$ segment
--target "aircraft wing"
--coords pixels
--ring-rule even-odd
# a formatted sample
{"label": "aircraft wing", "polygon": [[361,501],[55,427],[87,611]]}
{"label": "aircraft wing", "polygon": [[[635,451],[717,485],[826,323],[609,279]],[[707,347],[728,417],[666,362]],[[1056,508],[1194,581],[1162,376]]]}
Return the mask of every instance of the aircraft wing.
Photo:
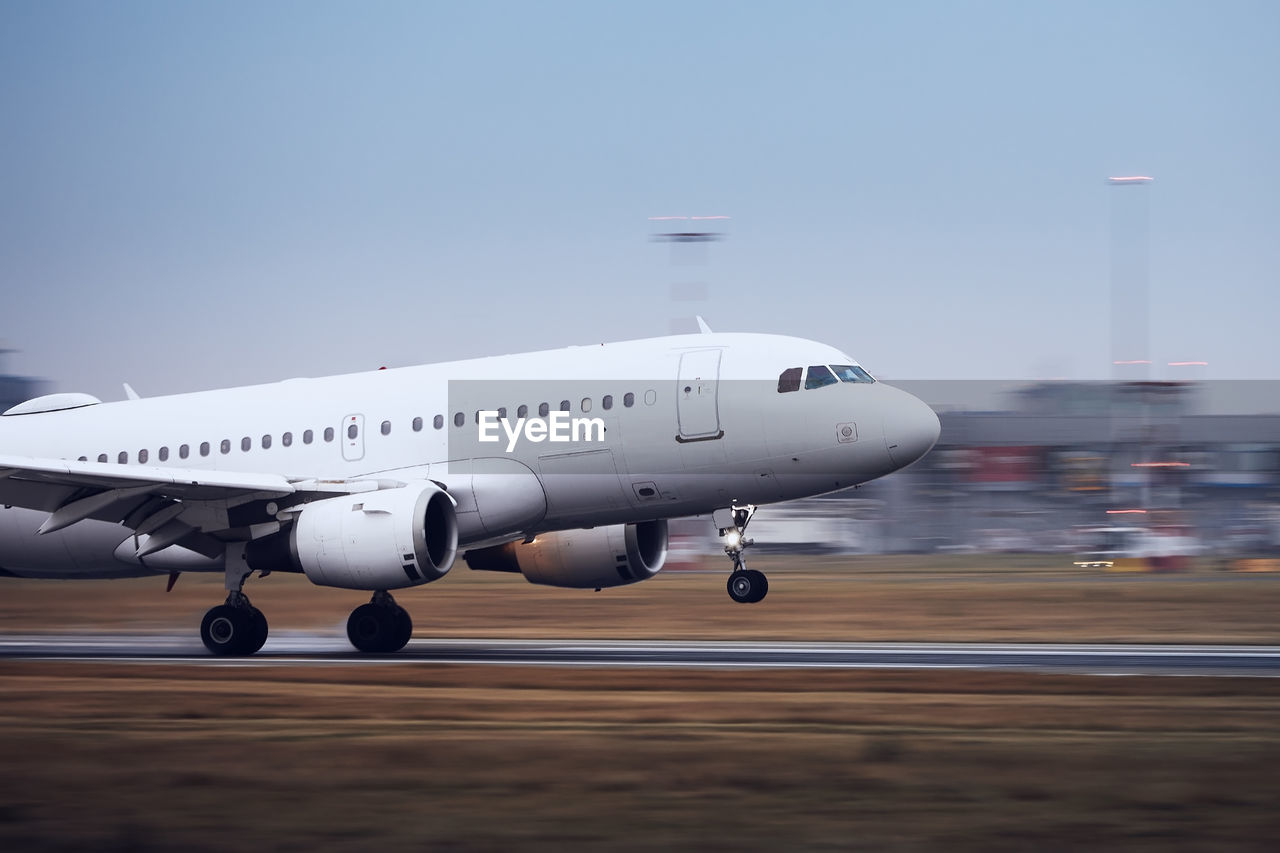
{"label": "aircraft wing", "polygon": [[221,551],[223,541],[254,538],[271,531],[236,528],[229,511],[242,504],[310,493],[334,494],[367,491],[378,486],[367,481],[322,481],[314,479],[291,479],[278,474],[210,471],[141,465],[121,465],[0,455],[0,503],[50,513],[36,533],[52,533],[87,519],[122,523],[139,537],[139,557],[178,543],[211,556]]}

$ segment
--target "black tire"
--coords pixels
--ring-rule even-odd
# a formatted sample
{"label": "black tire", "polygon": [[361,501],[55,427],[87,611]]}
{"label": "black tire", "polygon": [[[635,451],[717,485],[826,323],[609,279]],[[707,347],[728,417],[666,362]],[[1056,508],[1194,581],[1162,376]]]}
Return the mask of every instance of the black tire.
{"label": "black tire", "polygon": [[349,618],[347,626],[348,637],[353,646],[359,651],[367,653],[383,653],[396,650],[395,642],[398,638],[397,621],[394,609],[367,603],[354,609]]}
{"label": "black tire", "polygon": [[223,605],[219,605],[209,610],[204,616],[201,626],[201,640],[212,654],[220,656],[233,656],[250,654],[257,649],[252,645],[256,639],[256,631],[250,610]]}
{"label": "black tire", "polygon": [[404,648],[412,635],[413,625],[411,617],[403,607],[397,606],[395,609],[395,623],[396,627],[395,642],[394,646],[388,651],[398,651]]}
{"label": "black tire", "polygon": [[758,570],[740,570],[732,573],[727,581],[726,588],[730,597],[737,603],[756,603],[764,598],[768,590],[768,584],[766,576]]}
{"label": "black tire", "polygon": [[262,648],[268,638],[269,628],[265,615],[258,608],[254,607],[250,609],[250,621],[252,630],[251,641],[243,654],[254,654]]}

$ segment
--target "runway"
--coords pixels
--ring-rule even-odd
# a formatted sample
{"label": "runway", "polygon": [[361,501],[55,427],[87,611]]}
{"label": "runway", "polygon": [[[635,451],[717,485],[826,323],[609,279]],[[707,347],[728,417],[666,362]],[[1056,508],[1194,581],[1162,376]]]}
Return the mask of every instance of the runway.
{"label": "runway", "polygon": [[359,655],[341,637],[284,632],[271,636],[263,650],[251,658],[220,658],[209,655],[197,639],[187,635],[123,634],[23,635],[0,636],[0,659],[256,667],[260,666],[477,664],[680,668],[833,669],[946,669],[1022,671],[1112,675],[1280,676],[1280,646],[927,643],[839,643],[605,640],[415,639],[402,651],[391,655]]}

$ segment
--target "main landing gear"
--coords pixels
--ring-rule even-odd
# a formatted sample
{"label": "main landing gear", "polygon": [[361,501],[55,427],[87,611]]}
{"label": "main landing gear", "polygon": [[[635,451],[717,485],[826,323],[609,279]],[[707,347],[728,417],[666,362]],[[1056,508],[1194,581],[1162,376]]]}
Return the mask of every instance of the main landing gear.
{"label": "main landing gear", "polygon": [[764,599],[768,591],[768,582],[764,573],[757,570],[747,569],[743,553],[754,541],[745,537],[745,531],[755,511],[753,504],[743,507],[734,506],[724,510],[718,510],[712,515],[719,534],[725,540],[724,550],[734,566],[726,585],[729,596],[737,603],[755,603]]}
{"label": "main landing gear", "polygon": [[[268,636],[268,623],[263,613],[253,605],[241,589],[252,571],[241,561],[235,561],[226,571],[225,582],[228,593],[226,603],[211,608],[203,618],[200,632],[203,643],[212,654],[219,656],[249,656],[261,650]],[[398,651],[406,645],[412,634],[412,619],[387,591],[377,591],[369,602],[354,609],[348,620],[347,631],[350,641],[359,651],[369,653],[388,653]]]}
{"label": "main landing gear", "polygon": [[262,648],[268,636],[268,623],[262,611],[252,605],[248,597],[241,590],[251,571],[228,571],[226,577],[228,595],[225,603],[210,609],[203,618],[200,632],[203,643],[212,654],[222,656],[235,656],[252,655]]}
{"label": "main landing gear", "polygon": [[355,608],[348,619],[347,630],[349,640],[359,651],[369,653],[388,653],[398,651],[406,645],[412,634],[412,621],[407,611],[396,603],[391,594],[385,591],[374,592],[370,602]]}

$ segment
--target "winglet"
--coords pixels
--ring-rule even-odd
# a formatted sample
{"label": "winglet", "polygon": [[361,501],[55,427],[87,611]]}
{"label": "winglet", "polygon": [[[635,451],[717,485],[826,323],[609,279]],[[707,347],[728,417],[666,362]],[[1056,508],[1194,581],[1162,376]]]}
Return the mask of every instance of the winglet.
{"label": "winglet", "polygon": [[125,382],[123,386],[126,396],[128,400],[136,400],[140,399],[140,395],[133,389],[129,383]]}
{"label": "winglet", "polygon": [[712,330],[701,315],[697,315],[696,319],[700,332],[704,334],[711,334]]}

